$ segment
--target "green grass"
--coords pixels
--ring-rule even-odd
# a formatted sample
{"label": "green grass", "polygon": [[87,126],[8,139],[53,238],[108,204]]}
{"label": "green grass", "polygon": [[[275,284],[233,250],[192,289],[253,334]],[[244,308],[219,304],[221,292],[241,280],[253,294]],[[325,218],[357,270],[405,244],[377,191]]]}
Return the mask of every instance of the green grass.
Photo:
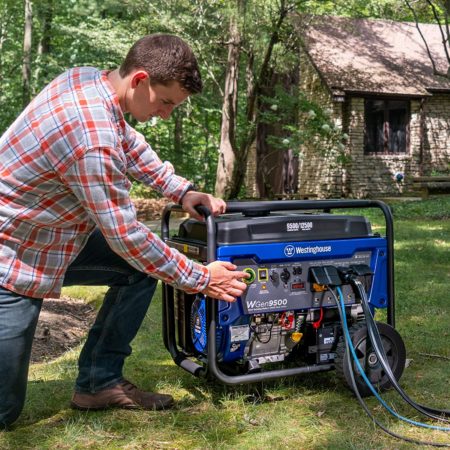
{"label": "green grass", "polygon": [[[68,406],[76,373],[76,362],[79,349],[71,351],[55,361],[31,366],[27,403],[23,414],[12,431],[0,434],[1,449],[298,449],[411,449],[420,447],[390,438],[374,426],[367,418],[355,399],[332,372],[286,379],[260,385],[229,388],[193,377],[174,364],[162,344],[161,329],[161,301],[159,293],[154,300],[144,324],[134,343],[134,351],[126,366],[126,376],[145,388],[173,394],[177,402],[174,410],[162,412],[128,411],[117,410],[87,413],[72,411]],[[405,342],[410,363],[402,378],[402,385],[415,399],[423,403],[450,409],[450,363],[447,359],[434,357],[429,354],[450,358],[450,219],[450,198],[421,202],[393,204],[395,223],[397,327]],[[450,434],[416,428],[386,416],[373,398],[368,400],[370,409],[395,432],[419,439],[450,443]],[[97,304],[104,290],[73,288],[67,295],[87,297]],[[384,396],[401,413],[417,420],[421,419],[401,403],[392,391]],[[372,220],[380,227],[381,217],[371,211]],[[261,402],[257,392],[266,394]]]}

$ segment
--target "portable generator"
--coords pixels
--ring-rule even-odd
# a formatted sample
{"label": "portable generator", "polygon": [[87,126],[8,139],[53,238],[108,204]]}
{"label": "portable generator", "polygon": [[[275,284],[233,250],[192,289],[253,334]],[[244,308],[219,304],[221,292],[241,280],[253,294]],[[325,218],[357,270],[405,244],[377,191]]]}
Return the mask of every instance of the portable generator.
{"label": "portable generator", "polygon": [[[390,209],[383,202],[372,200],[339,200],[291,201],[228,202],[226,214],[215,218],[204,208],[199,209],[205,216],[205,222],[186,218],[175,232],[169,230],[171,212],[181,211],[181,206],[171,205],[165,209],[162,219],[162,237],[166,243],[189,257],[205,264],[216,260],[229,261],[248,274],[246,292],[234,302],[217,301],[199,294],[192,295],[163,284],[163,334],[165,346],[179,366],[197,376],[211,376],[228,385],[258,382],[276,378],[335,369],[352,389],[351,375],[346,364],[346,349],[336,296],[328,287],[339,285],[343,300],[345,316],[359,360],[366,370],[371,383],[378,389],[390,388],[391,381],[369,339],[360,293],[355,287],[355,279],[367,295],[370,310],[386,309],[386,322],[377,323],[388,362],[396,379],[402,375],[406,357],[404,343],[395,328],[393,261],[393,223]],[[343,213],[341,209],[376,208],[382,211],[385,221],[385,236],[375,232],[365,216]],[[361,377],[357,377],[358,388],[363,395],[371,395]],[[353,285],[349,280],[348,273],[353,273]]]}

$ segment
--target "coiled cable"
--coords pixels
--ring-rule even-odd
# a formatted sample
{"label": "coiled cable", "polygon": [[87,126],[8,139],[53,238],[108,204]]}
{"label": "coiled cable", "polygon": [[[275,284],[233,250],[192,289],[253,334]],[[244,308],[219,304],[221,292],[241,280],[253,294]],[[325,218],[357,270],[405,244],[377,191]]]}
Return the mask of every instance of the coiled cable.
{"label": "coiled cable", "polygon": [[413,425],[444,431],[450,431],[450,428],[441,427],[425,424],[408,419],[398,414],[387,405],[372,385],[365,374],[363,369],[360,364],[351,340],[345,312],[345,306],[341,288],[337,287],[339,299],[331,288],[330,291],[335,299],[342,325],[346,349],[346,363],[348,364],[350,377],[353,389],[358,400],[366,413],[376,425],[388,434],[396,438],[412,443],[420,445],[427,445],[444,448],[450,448],[450,444],[422,441],[397,434],[386,427],[373,416],[359,392],[354,376],[350,355],[352,356],[359,371],[362,377],[374,395],[387,411],[399,419],[407,422]]}

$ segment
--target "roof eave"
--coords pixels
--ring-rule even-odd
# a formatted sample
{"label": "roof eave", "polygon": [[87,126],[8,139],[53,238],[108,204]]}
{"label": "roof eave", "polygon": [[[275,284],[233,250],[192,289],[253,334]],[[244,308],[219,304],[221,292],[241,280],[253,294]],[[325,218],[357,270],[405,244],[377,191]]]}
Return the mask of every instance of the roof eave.
{"label": "roof eave", "polygon": [[429,87],[431,88],[426,88],[429,93],[430,91],[430,94],[450,94],[450,88],[435,88]]}
{"label": "roof eave", "polygon": [[423,92],[411,93],[399,92],[373,91],[365,90],[345,89],[345,93],[350,96],[368,96],[389,97],[412,98],[430,97],[432,95],[425,91]]}
{"label": "roof eave", "polygon": [[[331,92],[333,101],[339,103],[345,101],[346,97],[382,97],[413,98],[417,98],[430,97],[434,94],[423,91],[425,92],[409,93],[377,91],[360,89],[346,89],[342,87],[331,86]],[[444,90],[441,92],[450,93],[450,90]],[[433,92],[437,92],[436,90]]]}

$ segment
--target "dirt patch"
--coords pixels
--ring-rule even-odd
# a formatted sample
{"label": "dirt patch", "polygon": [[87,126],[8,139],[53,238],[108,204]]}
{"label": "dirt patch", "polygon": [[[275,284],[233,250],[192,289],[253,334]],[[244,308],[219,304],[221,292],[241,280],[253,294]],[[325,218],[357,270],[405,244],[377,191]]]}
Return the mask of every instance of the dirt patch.
{"label": "dirt patch", "polygon": [[64,296],[59,299],[44,299],[34,339],[31,360],[33,363],[51,360],[61,355],[65,352],[78,345],[85,336],[93,323],[95,319],[96,313],[95,309],[81,300]]}

